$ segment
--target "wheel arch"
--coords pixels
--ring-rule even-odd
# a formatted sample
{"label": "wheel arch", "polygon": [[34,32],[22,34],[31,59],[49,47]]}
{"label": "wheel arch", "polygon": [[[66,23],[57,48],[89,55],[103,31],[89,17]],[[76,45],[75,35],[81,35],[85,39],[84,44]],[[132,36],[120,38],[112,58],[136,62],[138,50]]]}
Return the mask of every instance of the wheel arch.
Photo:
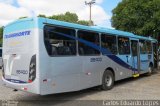
{"label": "wheel arch", "polygon": [[[102,80],[101,80],[102,82],[101,82],[101,88],[102,90],[109,90],[113,88],[114,85],[114,82],[115,82],[115,72],[114,72],[113,68],[109,67],[105,69],[105,71],[103,72]],[[107,72],[108,74],[110,73],[111,74],[112,73],[112,80],[111,81],[112,81],[110,86],[106,85],[106,83],[103,82],[106,81],[104,79],[107,74]],[[108,72],[110,72],[108,73]]]}
{"label": "wheel arch", "polygon": [[149,65],[150,66],[154,67],[153,62],[150,62]]}
{"label": "wheel arch", "polygon": [[114,81],[115,79],[115,72],[113,68],[109,67],[107,68],[106,68],[104,72],[108,70],[109,70],[113,73],[114,77]]}

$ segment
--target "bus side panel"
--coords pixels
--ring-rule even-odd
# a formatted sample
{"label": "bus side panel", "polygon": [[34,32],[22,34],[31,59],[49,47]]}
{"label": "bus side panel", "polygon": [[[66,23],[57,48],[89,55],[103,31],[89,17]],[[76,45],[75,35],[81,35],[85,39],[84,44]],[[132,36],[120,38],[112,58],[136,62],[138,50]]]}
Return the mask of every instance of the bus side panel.
{"label": "bus side panel", "polygon": [[[118,61],[113,59],[114,58],[110,58],[107,56],[103,55],[101,56],[86,56],[86,57],[81,56],[78,58],[81,58],[83,63],[83,69],[81,74],[80,75],[80,81],[81,89],[84,89],[100,85],[102,84],[102,79],[104,71],[108,68],[114,69],[113,70],[115,75],[115,79],[116,81],[119,80],[130,77],[132,77],[132,70],[130,69],[128,69],[124,67],[116,62],[114,61]],[[98,61],[91,62],[91,61],[93,58],[97,59]],[[99,61],[100,58],[101,61]]]}
{"label": "bus side panel", "polygon": [[[109,67],[111,67],[114,71],[115,77],[115,81],[127,78],[132,77],[133,72],[132,69],[130,69],[126,67],[124,67],[124,63],[126,64],[128,63],[125,63],[126,62],[119,57],[120,56],[114,55],[113,56],[109,56],[108,58],[108,56],[106,57],[105,55],[104,57],[105,63],[110,63],[106,66]],[[118,63],[118,61],[123,61],[123,63]],[[111,57],[116,57],[116,59],[114,58]]]}
{"label": "bus side panel", "polygon": [[40,30],[39,35],[40,33],[39,40],[39,57],[39,62],[40,80],[40,91],[41,95],[45,95],[48,94],[64,92],[75,91],[79,90],[81,85],[79,85],[79,81],[80,73],[82,69],[82,64],[80,59],[76,56],[57,57],[53,57],[49,56],[46,50],[44,43],[44,39],[43,30]]}
{"label": "bus side panel", "polygon": [[[115,71],[115,80],[118,80],[130,77],[132,76],[132,70],[125,67],[124,67],[116,62],[114,61],[118,61],[111,58],[108,58],[108,56],[62,56],[52,57],[48,55],[44,44],[44,39],[43,30],[40,30],[39,35],[39,61],[40,81],[40,94],[44,95],[48,94],[66,92],[72,91],[76,91],[80,90],[103,84],[102,83],[102,77],[105,70],[110,67],[111,68]],[[94,62],[90,60],[98,60],[100,59],[102,61],[96,61]]]}
{"label": "bus side panel", "polygon": [[104,71],[102,61],[102,56],[78,56],[79,59],[80,57],[82,64],[82,70],[79,72],[81,72],[80,75],[80,85],[83,85],[79,87],[81,87],[81,89],[83,89],[88,88],[102,84],[100,83],[101,81],[101,73],[105,72]]}
{"label": "bus side panel", "polygon": [[89,56],[49,56],[46,49],[44,42],[44,34],[43,30],[40,30],[39,43],[39,60],[40,80],[40,94],[44,95],[54,93],[59,93],[73,91],[77,91],[83,89],[89,88],[95,86],[101,85],[102,83],[102,79],[104,71],[108,68],[112,68],[115,73],[115,80],[118,80],[130,77],[132,76],[132,69],[127,67],[127,68],[122,64],[126,64],[129,65],[125,61],[115,55],[111,55]]}

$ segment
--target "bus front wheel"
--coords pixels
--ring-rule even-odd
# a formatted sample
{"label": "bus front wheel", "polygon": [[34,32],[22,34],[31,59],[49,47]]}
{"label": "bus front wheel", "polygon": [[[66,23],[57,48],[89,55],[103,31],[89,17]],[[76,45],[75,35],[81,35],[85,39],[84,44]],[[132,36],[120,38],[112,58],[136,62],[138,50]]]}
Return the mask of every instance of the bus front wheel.
{"label": "bus front wheel", "polygon": [[108,70],[106,70],[103,75],[102,82],[102,87],[101,85],[102,90],[109,90],[113,88],[114,84],[114,75],[112,71]]}

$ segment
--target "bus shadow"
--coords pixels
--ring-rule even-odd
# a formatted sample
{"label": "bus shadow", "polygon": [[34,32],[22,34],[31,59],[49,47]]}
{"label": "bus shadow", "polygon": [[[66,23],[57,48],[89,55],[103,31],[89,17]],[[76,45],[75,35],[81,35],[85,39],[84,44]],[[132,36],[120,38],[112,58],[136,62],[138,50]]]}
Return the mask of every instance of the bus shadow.
{"label": "bus shadow", "polygon": [[155,71],[151,74],[153,75],[149,75],[145,74],[140,75],[140,77],[133,78],[133,77],[128,78],[120,80],[115,82],[115,87],[122,86],[123,84],[127,84],[128,83],[137,81],[143,79],[147,77],[151,77],[158,74],[159,76],[160,74],[159,75],[160,71],[158,70],[159,71]]}
{"label": "bus shadow", "polygon": [[[51,105],[61,104],[75,102],[78,100],[82,100],[80,99],[87,96],[87,95],[91,95],[95,94],[99,92],[104,92],[98,87],[95,87],[91,88],[79,91],[71,92],[57,94],[45,95],[46,96],[34,95],[34,94],[30,96],[24,96],[17,99],[15,100],[21,101],[25,103],[25,102],[31,104],[29,103],[33,104],[32,103],[36,103],[41,104],[48,103],[48,105],[53,104]],[[115,82],[115,86],[114,87],[116,88],[120,86],[122,86],[128,83],[135,82],[135,81],[143,79],[147,77],[151,77],[150,76],[143,74],[145,75],[140,75],[140,77],[134,78],[129,78],[118,81]],[[154,72],[153,75],[153,76],[156,75],[160,75],[160,74],[158,74],[159,72],[158,70],[158,72]],[[109,91],[115,90],[113,89]],[[34,104],[34,106],[35,105],[37,104]],[[44,103],[41,103],[42,102]]]}
{"label": "bus shadow", "polygon": [[42,96],[38,95],[26,96],[24,96],[20,98],[15,99],[17,100],[21,103],[19,104],[30,106],[30,105],[33,106],[31,105],[36,106],[60,106],[58,105],[63,106],[75,106],[76,104],[80,106],[82,102],[85,103],[90,100],[78,100],[81,98],[85,97],[87,95],[92,95],[98,92],[100,92],[97,87],[92,87],[94,88],[91,88],[79,91],[71,92],[64,93],[54,94],[46,95]]}
{"label": "bus shadow", "polygon": [[59,101],[63,100],[63,101],[78,100],[80,98],[84,97],[84,96],[93,94],[102,91],[98,88],[100,87],[92,87],[94,88],[90,88],[78,91],[70,92],[61,93],[55,94],[45,95],[43,96],[32,94],[28,96],[23,96],[22,98],[18,98],[18,100],[23,100],[21,101],[26,100],[48,100],[46,101],[50,100],[54,100]]}

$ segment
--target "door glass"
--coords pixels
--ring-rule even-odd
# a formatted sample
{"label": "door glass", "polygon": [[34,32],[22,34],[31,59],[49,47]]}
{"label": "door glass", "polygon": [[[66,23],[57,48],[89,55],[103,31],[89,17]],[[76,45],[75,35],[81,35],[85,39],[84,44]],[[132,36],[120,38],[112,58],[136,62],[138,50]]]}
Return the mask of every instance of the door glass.
{"label": "door glass", "polygon": [[132,55],[133,56],[137,56],[137,41],[132,41],[131,43]]}
{"label": "door glass", "polygon": [[[138,46],[138,41],[132,40],[131,43],[132,57],[132,67],[139,70],[140,66],[138,65],[140,64],[139,61],[139,56],[138,51],[139,53]],[[138,72],[134,72],[134,74],[136,73]]]}
{"label": "door glass", "polygon": [[123,37],[118,37],[118,46],[119,54],[122,55],[129,55],[130,53],[130,45],[129,38]]}

